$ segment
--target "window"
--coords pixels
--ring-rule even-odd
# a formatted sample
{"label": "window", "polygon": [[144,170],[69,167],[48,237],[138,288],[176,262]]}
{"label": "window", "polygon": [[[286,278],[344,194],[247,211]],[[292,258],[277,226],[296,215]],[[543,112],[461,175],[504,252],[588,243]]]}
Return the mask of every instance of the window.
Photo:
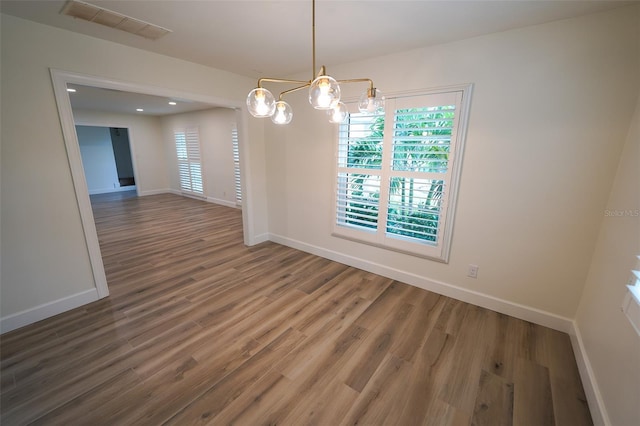
{"label": "window", "polygon": [[236,203],[238,206],[242,204],[242,191],[241,187],[240,166],[240,161],[238,141],[238,132],[236,126],[232,130],[233,159],[234,163],[235,192],[236,198]]}
{"label": "window", "polygon": [[204,194],[200,151],[199,135],[198,128],[189,128],[182,130],[174,131],[178,164],[180,186],[181,190],[187,193],[201,196]]}
{"label": "window", "polygon": [[386,112],[369,114],[356,112],[356,105],[349,105],[351,112],[339,129],[338,140],[334,235],[447,262],[452,230],[456,194],[460,171],[471,86],[464,86],[449,91],[391,98],[386,100]]}
{"label": "window", "polygon": [[632,270],[630,278],[627,287],[628,291],[625,296],[622,307],[623,311],[631,323],[636,332],[640,335],[640,255],[635,258],[637,258],[636,270]]}

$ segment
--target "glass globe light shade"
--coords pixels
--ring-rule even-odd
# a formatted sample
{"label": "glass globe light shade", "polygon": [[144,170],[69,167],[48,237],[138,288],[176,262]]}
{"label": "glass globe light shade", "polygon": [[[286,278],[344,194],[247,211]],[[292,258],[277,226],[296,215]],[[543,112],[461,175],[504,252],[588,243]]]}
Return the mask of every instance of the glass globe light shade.
{"label": "glass globe light shade", "polygon": [[[385,98],[379,90],[374,88],[374,89],[365,91],[361,96],[359,100],[358,107],[360,112],[373,114],[374,113],[381,113],[384,109]],[[371,93],[374,96],[370,96]]]}
{"label": "glass globe light shade", "polygon": [[332,123],[342,123],[348,115],[348,110],[346,104],[339,102],[330,110],[326,113],[330,116],[329,121]]}
{"label": "glass globe light shade", "polygon": [[272,122],[276,124],[288,124],[292,121],[293,113],[291,106],[287,102],[283,101],[277,101],[275,104],[275,111],[271,117]]}
{"label": "glass globe light shade", "polygon": [[334,105],[340,101],[340,87],[336,80],[329,76],[324,75],[316,78],[311,84],[309,90],[309,102],[315,109],[324,110],[330,110]]}
{"label": "glass globe light shade", "polygon": [[269,90],[262,88],[254,88],[249,94],[246,101],[248,109],[251,115],[255,117],[269,117],[275,112],[275,99]]}

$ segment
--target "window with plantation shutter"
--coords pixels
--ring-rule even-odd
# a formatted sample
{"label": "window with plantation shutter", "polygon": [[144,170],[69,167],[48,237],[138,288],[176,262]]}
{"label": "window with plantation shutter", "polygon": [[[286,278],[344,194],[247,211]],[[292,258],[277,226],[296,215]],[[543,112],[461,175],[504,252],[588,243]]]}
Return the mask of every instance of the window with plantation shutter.
{"label": "window with plantation shutter", "polygon": [[174,132],[178,165],[180,188],[183,192],[201,196],[204,194],[200,150],[199,133],[197,128],[189,128],[182,130],[178,130]]}
{"label": "window with plantation shutter", "polygon": [[385,111],[377,114],[358,113],[355,105],[343,124],[339,126],[335,201],[336,218],[334,228],[335,235],[447,262],[452,232],[455,202],[460,171],[470,91],[470,85],[440,92],[387,98]]}
{"label": "window with plantation shutter", "polygon": [[[627,292],[625,295],[622,306],[623,311],[632,325],[639,337],[640,335],[640,254],[636,258],[636,267],[631,273],[627,286]],[[625,213],[635,214],[636,218],[639,212],[636,210],[629,210]]]}
{"label": "window with plantation shutter", "polygon": [[235,188],[236,204],[241,206],[242,202],[242,191],[241,187],[240,166],[240,161],[238,141],[238,132],[236,126],[232,130],[233,159],[234,163],[234,172]]}

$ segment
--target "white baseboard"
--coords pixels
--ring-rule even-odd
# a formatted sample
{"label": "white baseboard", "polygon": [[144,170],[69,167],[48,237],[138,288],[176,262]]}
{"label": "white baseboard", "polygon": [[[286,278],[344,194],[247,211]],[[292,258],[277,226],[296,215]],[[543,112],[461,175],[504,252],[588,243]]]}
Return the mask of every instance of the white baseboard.
{"label": "white baseboard", "polygon": [[8,332],[56,315],[95,301],[99,299],[97,289],[94,288],[60,299],[53,301],[22,311],[0,318],[0,334]]}
{"label": "white baseboard", "polygon": [[100,194],[118,192],[134,190],[136,190],[136,185],[131,185],[133,186],[128,186],[113,188],[105,188],[101,189],[89,190],[89,195],[93,195]]}
{"label": "white baseboard", "polygon": [[212,203],[222,205],[228,207],[235,208],[239,208],[239,206],[234,202],[226,200],[216,198],[212,197],[206,197],[206,201]]}
{"label": "white baseboard", "polygon": [[145,191],[139,191],[138,195],[143,196],[163,194],[167,194],[168,193],[196,199],[206,201],[212,203],[221,205],[229,207],[241,209],[241,207],[236,202],[212,197],[192,195],[178,190],[168,188],[168,189],[149,190]]}
{"label": "white baseboard", "polygon": [[568,333],[573,332],[573,321],[568,318],[534,308],[512,302],[432,279],[404,271],[377,264],[364,259],[358,258],[277,235],[269,234],[269,239],[274,242],[294,248],[370,272],[465,302],[557,330]]}
{"label": "white baseboard", "polygon": [[579,328],[574,320],[572,330],[569,334],[581,379],[594,425],[597,426],[609,426],[611,425],[602,396],[597,385],[597,381],[590,363]]}
{"label": "white baseboard", "polygon": [[174,193],[178,195],[180,195],[178,191],[174,192],[173,190],[169,189],[157,189],[153,190],[146,190],[142,191],[142,190],[138,191],[138,196],[146,196],[162,194],[169,193]]}
{"label": "white baseboard", "polygon": [[[269,234],[265,233],[255,236],[256,237],[250,239],[248,245],[251,246],[266,242],[271,240]],[[278,241],[272,240],[276,243]]]}

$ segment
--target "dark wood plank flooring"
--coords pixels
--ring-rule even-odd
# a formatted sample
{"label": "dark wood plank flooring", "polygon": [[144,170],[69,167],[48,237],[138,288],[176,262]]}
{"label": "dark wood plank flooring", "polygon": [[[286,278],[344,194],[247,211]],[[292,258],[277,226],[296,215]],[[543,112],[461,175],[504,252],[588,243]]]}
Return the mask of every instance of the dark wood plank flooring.
{"label": "dark wood plank flooring", "polygon": [[123,193],[91,197],[111,296],[105,299],[1,336],[1,425],[161,425],[222,424],[259,425],[592,425],[568,335],[273,243],[249,247],[243,246],[241,211],[174,195],[160,195],[137,198]]}

